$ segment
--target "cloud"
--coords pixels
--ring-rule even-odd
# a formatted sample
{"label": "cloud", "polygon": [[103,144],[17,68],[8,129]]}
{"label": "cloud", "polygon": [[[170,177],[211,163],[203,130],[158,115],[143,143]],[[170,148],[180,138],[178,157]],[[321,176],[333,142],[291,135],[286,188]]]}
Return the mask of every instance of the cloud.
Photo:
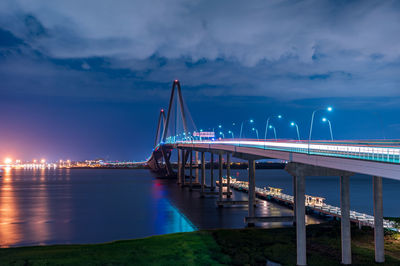
{"label": "cloud", "polygon": [[189,57],[195,60],[202,58],[213,60],[220,57],[237,60],[246,65],[252,66],[261,60],[278,60],[283,57],[296,56],[302,61],[310,62],[317,49],[326,54],[341,51],[356,51],[358,60],[367,60],[371,55],[380,54],[386,60],[397,59],[400,53],[398,30],[400,26],[399,5],[396,1],[270,1],[257,0],[253,2],[232,0],[216,1],[155,0],[139,1],[124,0],[116,1],[103,0],[72,1],[48,1],[6,0],[1,3],[3,16],[13,17],[17,14],[32,14],[50,31],[51,37],[38,43],[58,57],[119,56],[140,59],[156,54],[162,57],[171,58]]}
{"label": "cloud", "polygon": [[[169,1],[155,0],[140,1],[124,0],[49,1],[5,0],[0,2],[0,26],[14,33],[33,49],[51,58],[62,60],[79,60],[79,69],[74,69],[74,75],[81,77],[75,80],[94,88],[99,85],[96,76],[96,68],[85,60],[89,58],[104,58],[109,65],[97,69],[97,74],[107,79],[106,84],[115,82],[120,89],[108,85],[104,87],[119,91],[114,94],[125,98],[133,83],[138,91],[144,91],[138,81],[150,81],[155,95],[160,86],[175,78],[180,78],[199,95],[242,95],[263,96],[289,100],[305,98],[332,97],[400,97],[399,78],[400,33],[400,4],[396,1],[272,1],[256,0],[251,2],[234,0],[213,1],[173,0]],[[120,71],[125,74],[118,80],[103,73],[107,71]],[[87,95],[91,95],[93,89],[87,89]]]}

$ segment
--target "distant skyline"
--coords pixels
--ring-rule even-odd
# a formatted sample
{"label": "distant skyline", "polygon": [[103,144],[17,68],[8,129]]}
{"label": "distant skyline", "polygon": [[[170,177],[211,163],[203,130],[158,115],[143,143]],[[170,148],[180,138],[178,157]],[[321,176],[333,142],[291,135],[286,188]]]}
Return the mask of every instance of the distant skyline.
{"label": "distant skyline", "polygon": [[[0,5],[0,160],[6,157],[24,160],[45,158],[49,160],[103,158],[113,160],[143,160],[151,153],[159,110],[167,107],[172,80],[180,79],[186,103],[198,128],[213,128],[222,123],[225,130],[235,130],[231,123],[253,118],[260,135],[264,136],[265,120],[269,115],[280,114],[284,116],[283,120],[274,122],[279,138],[297,138],[296,132],[289,122],[298,122],[301,137],[307,140],[311,114],[318,107],[331,105],[335,110],[326,117],[331,121],[334,135],[338,139],[400,139],[400,1],[200,1],[179,0],[167,1],[89,0],[85,1],[3,0]],[[314,139],[330,139],[328,124],[322,122],[323,113],[318,113],[315,124]]]}

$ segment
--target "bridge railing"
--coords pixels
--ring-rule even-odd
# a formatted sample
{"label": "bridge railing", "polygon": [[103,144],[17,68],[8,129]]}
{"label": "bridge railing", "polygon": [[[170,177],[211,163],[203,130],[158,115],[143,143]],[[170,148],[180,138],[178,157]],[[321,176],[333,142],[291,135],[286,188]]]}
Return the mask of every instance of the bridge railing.
{"label": "bridge railing", "polygon": [[235,146],[256,148],[268,150],[274,150],[306,154],[328,156],[348,158],[390,163],[400,163],[400,145],[387,146],[375,145],[371,142],[360,142],[358,141],[353,143],[348,141],[344,142],[330,142],[314,141],[309,143],[306,141],[262,141],[245,139],[237,140],[234,139],[230,140],[217,140],[213,141],[207,140],[192,140],[168,142],[174,144],[182,143],[193,144],[199,143],[208,144],[233,145]]}

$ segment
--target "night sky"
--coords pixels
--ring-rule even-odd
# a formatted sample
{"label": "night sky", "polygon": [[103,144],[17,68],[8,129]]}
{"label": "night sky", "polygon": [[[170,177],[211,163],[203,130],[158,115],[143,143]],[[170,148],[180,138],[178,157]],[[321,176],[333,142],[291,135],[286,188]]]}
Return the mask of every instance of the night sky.
{"label": "night sky", "polygon": [[[48,160],[71,159],[75,160],[101,158],[112,160],[144,160],[151,152],[160,108],[167,108],[172,81],[180,79],[185,101],[198,128],[212,128],[221,123],[225,130],[232,129],[232,123],[252,118],[261,135],[264,134],[265,120],[269,115],[280,114],[285,117],[281,121],[273,120],[279,138],[296,138],[295,130],[288,122],[297,121],[303,139],[307,139],[311,114],[315,108],[331,105],[335,110],[330,114],[317,113],[314,139],[330,139],[329,127],[320,120],[325,115],[331,120],[335,139],[400,139],[400,1],[248,1],[146,0],[142,1],[122,0],[60,0],[0,0],[0,160],[6,156],[24,160],[43,158]],[[255,138],[247,128],[249,137]]]}

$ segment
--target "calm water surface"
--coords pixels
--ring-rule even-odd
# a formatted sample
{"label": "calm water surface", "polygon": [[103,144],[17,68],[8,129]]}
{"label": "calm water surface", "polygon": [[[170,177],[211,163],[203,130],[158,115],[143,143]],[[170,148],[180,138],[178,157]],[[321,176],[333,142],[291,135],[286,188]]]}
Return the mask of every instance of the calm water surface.
{"label": "calm water surface", "polygon": [[[247,215],[247,207],[217,209],[215,203],[215,197],[200,198],[198,193],[179,188],[173,180],[162,180],[153,178],[147,170],[71,169],[55,169],[17,170],[5,170],[0,180],[0,247],[13,246],[76,243],[95,243],[142,237],[159,234],[190,231],[208,228],[240,228],[244,226],[243,217]],[[351,179],[351,201],[352,209],[372,214],[372,179],[365,176],[356,176]],[[306,193],[326,197],[328,203],[339,205],[339,185],[338,178],[324,177],[322,178],[306,178]],[[257,186],[269,185],[283,188],[285,193],[292,194],[291,177],[282,170],[257,170],[256,175]],[[398,193],[400,189],[400,182],[384,179],[384,214],[388,216],[399,216]],[[264,202],[256,209],[257,215],[291,215],[291,210],[276,204]],[[240,180],[247,180],[247,170],[232,170],[232,174]],[[247,194],[235,192],[233,197],[238,200],[247,198]],[[307,223],[319,223],[319,218],[307,216]],[[289,223],[264,225],[265,226],[291,226]]]}

